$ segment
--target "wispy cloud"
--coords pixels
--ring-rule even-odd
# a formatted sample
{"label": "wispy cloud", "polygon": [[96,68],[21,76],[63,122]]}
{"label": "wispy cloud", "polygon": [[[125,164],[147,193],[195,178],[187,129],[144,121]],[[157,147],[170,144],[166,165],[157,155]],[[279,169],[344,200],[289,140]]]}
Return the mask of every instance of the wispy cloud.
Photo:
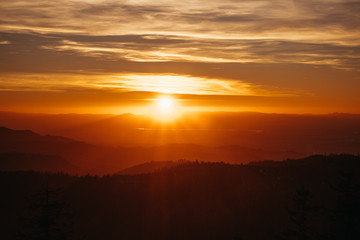
{"label": "wispy cloud", "polygon": [[93,36],[70,34],[34,34],[2,33],[0,39],[4,43],[13,43],[2,47],[2,54],[14,55],[22,51],[35,55],[44,54],[50,56],[61,52],[71,54],[75,59],[75,55],[96,58],[100,67],[105,60],[115,61],[120,60],[139,62],[211,62],[225,63],[227,62],[240,63],[298,63],[320,65],[328,65],[339,68],[350,69],[358,69],[360,61],[360,45],[319,42],[269,39],[214,39],[168,35],[103,35]]}
{"label": "wispy cloud", "polygon": [[[83,90],[110,91],[160,91],[184,94],[247,96],[301,96],[313,94],[319,96],[345,98],[352,101],[359,95],[360,43],[360,0],[245,0],[241,1],[227,0],[128,0],[124,1],[106,0],[77,0],[69,1],[31,0],[0,0],[0,70],[1,74],[0,87],[3,91],[52,91],[67,92]],[[185,83],[182,90],[171,82]],[[185,87],[191,85],[192,89]]]}
{"label": "wispy cloud", "polygon": [[64,1],[35,0],[31,1],[15,0],[13,1],[2,1],[0,31],[7,32],[39,32],[44,37],[55,35],[52,43],[44,44],[40,48],[57,51],[72,51],[87,56],[123,59],[130,61],[183,61],[206,62],[275,62],[322,64],[354,69],[359,66],[353,63],[359,60],[360,34],[360,1],[348,0],[306,0],[302,1],[284,0],[256,0],[234,1],[230,0],[220,1],[216,0],[206,1],[201,0],[167,1],[112,1],[88,1],[84,0]]}
{"label": "wispy cloud", "polygon": [[98,91],[127,92],[142,92],[170,94],[207,95],[227,95],[250,96],[291,96],[308,94],[297,90],[283,89],[270,89],[265,86],[258,85],[247,82],[236,80],[196,77],[192,76],[168,74],[128,74],[116,75],[72,74],[7,74],[0,77],[0,91],[51,91],[64,92],[98,90]]}
{"label": "wispy cloud", "polygon": [[[2,18],[1,22],[4,29],[11,27],[39,31],[43,28],[48,31],[52,28],[54,32],[65,31],[81,31],[86,34],[97,35],[113,35],[158,33],[171,35],[184,34],[211,37],[221,36],[242,37],[274,37],[282,39],[289,33],[298,32],[296,39],[309,38],[313,32],[315,36],[327,35],[328,40],[339,39],[339,34],[347,35],[354,40],[359,32],[358,27],[360,2],[352,0],[334,0],[330,1],[314,0],[295,1],[291,0],[255,0],[235,1],[230,0],[220,1],[216,0],[208,1],[199,0],[195,1],[177,1],[173,0],[161,1],[70,1],[61,0],[57,1],[36,0],[30,1],[15,0],[13,1],[2,1],[2,7],[0,11]],[[319,36],[314,39],[321,40]]]}

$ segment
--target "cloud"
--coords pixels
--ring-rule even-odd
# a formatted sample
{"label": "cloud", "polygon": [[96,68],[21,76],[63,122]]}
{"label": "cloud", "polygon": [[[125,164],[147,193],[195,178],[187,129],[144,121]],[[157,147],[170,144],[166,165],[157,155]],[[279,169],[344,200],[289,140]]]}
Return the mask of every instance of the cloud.
{"label": "cloud", "polygon": [[256,1],[252,0],[236,1],[214,1],[177,1],[173,0],[163,1],[69,1],[62,0],[56,1],[43,0],[25,1],[15,0],[13,1],[3,1],[1,10],[3,29],[11,27],[21,26],[25,29],[53,28],[55,33],[61,29],[75,30],[92,35],[131,34],[139,34],[158,33],[198,35],[217,37],[215,36],[265,36],[270,33],[275,36],[283,32],[303,31],[327,33],[335,37],[333,30],[341,31],[346,34],[352,35],[360,32],[355,27],[359,21],[359,1],[330,1],[310,0],[300,1],[286,0]]}
{"label": "cloud", "polygon": [[67,34],[51,33],[44,34],[34,33],[0,33],[0,41],[8,43],[0,45],[0,72],[7,73],[33,73],[50,74],[59,73],[95,75],[116,75],[133,74],[172,75],[200,77],[207,78],[236,80],[262,86],[266,89],[279,88],[281,93],[284,89],[295,89],[313,92],[321,92],[320,86],[328,86],[329,78],[335,85],[333,91],[344,85],[345,91],[352,91],[353,88],[346,90],[346,86],[357,86],[359,82],[358,73],[360,58],[360,46],[325,43],[319,43],[265,39],[212,39],[167,35],[115,35],[93,36],[65,33]]}
{"label": "cloud", "polygon": [[164,74],[121,74],[117,75],[105,74],[33,74],[7,74],[0,76],[0,91],[26,91],[49,92],[78,92],[84,90],[89,90],[119,92],[145,92],[154,93],[192,95],[222,95],[255,96],[294,96],[305,93],[297,90],[283,89],[268,89],[264,86],[238,80],[198,77],[186,75]]}
{"label": "cloud", "polygon": [[[0,58],[1,88],[5,91],[42,91],[75,92],[81,89],[97,90],[102,83],[102,91],[114,90],[116,84],[121,83],[123,91],[152,91],[151,88],[137,89],[130,85],[139,80],[134,78],[127,82],[123,78],[131,76],[182,76],[193,80],[193,85],[202,81],[194,79],[205,79],[201,91],[207,95],[251,95],[272,96],[289,95],[334,97],[339,100],[343,99],[354,99],[359,95],[360,43],[360,1],[352,0],[214,0],[128,0],[124,1],[106,0],[80,0],[66,1],[34,0],[30,1],[18,0],[8,1],[2,0],[0,11]],[[212,87],[220,89],[218,93],[203,90]],[[220,87],[218,79],[227,84]],[[118,83],[110,80],[116,75]],[[187,91],[190,96],[195,92]]]}
{"label": "cloud", "polygon": [[[111,111],[130,112],[142,111],[150,106],[153,100],[162,94],[170,94],[181,102],[184,107],[198,106],[207,107],[212,106],[218,108],[227,106],[228,108],[242,106],[246,102],[254,108],[259,103],[263,104],[269,100],[277,102],[281,99],[292,99],[303,93],[281,89],[267,89],[261,86],[236,80],[205,78],[189,76],[164,74],[160,75],[140,74],[107,75],[65,74],[20,74],[8,74],[0,76],[0,109],[15,111],[28,111],[32,109],[48,112],[64,111],[91,112],[98,111],[104,113]],[[130,106],[131,110],[126,110]]]}
{"label": "cloud", "polygon": [[1,51],[5,58],[25,58],[29,55],[47,57],[58,56],[60,65],[62,57],[71,58],[75,61],[83,57],[97,60],[100,69],[110,61],[155,62],[187,62],[250,63],[299,63],[317,65],[328,65],[339,68],[359,70],[360,56],[360,45],[347,45],[334,43],[268,39],[214,39],[168,35],[103,35],[93,36],[65,33],[67,34],[7,33],[1,33],[0,41],[4,43],[12,43],[1,46]]}

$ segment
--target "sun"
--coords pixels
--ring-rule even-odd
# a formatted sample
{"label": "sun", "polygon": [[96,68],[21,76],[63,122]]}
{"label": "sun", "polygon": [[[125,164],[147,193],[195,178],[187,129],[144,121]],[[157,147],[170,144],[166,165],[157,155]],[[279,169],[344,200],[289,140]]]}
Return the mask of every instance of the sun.
{"label": "sun", "polygon": [[173,105],[172,100],[173,99],[167,98],[161,98],[163,99],[159,99],[159,108],[165,110],[171,109],[172,105]]}
{"label": "sun", "polygon": [[178,117],[181,111],[180,110],[180,105],[178,100],[173,98],[170,96],[159,96],[159,97],[153,100],[152,108],[151,112],[151,116],[157,120],[166,121],[172,120]]}

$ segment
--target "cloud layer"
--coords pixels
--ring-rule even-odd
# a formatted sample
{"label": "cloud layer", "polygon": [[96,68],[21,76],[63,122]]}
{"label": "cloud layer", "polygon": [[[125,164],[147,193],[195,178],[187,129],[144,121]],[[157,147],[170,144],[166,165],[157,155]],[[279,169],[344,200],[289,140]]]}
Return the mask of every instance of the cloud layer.
{"label": "cloud layer", "polygon": [[[8,1],[2,0],[0,10],[0,53],[1,91],[73,91],[77,89],[100,89],[108,91],[109,86],[122,91],[163,91],[167,81],[160,76],[177,76],[172,81],[192,86],[197,91],[173,92],[180,94],[259,96],[318,96],[325,102],[329,99],[352,102],[359,96],[360,82],[359,74],[360,64],[360,1],[350,0],[207,0],[186,0],[182,1],[168,0],[128,0],[124,1],[104,0],[80,0],[66,1],[34,0],[30,1],[18,0]],[[159,76],[151,81],[143,76]],[[134,76],[128,81],[122,81],[129,76]],[[118,78],[117,82],[111,80],[114,76]]]}

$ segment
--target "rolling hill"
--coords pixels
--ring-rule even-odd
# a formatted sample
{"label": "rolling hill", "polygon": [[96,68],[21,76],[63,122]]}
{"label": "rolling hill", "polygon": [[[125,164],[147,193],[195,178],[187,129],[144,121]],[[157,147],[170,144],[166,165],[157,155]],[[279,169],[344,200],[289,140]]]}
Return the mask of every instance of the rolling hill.
{"label": "rolling hill", "polygon": [[180,159],[185,159],[191,161],[224,162],[228,163],[237,164],[270,159],[273,160],[282,160],[286,158],[296,158],[308,155],[304,153],[289,152],[271,151],[241,147],[242,146],[232,145],[213,147],[194,144],[170,144],[158,146],[146,147],[119,147],[101,146],[87,143],[63,137],[47,135],[41,135],[28,130],[14,130],[4,127],[0,127],[0,153],[18,152],[20,153],[59,156],[71,164],[88,172],[95,174],[107,174],[115,173],[123,169],[148,162],[161,162],[176,161]]}

